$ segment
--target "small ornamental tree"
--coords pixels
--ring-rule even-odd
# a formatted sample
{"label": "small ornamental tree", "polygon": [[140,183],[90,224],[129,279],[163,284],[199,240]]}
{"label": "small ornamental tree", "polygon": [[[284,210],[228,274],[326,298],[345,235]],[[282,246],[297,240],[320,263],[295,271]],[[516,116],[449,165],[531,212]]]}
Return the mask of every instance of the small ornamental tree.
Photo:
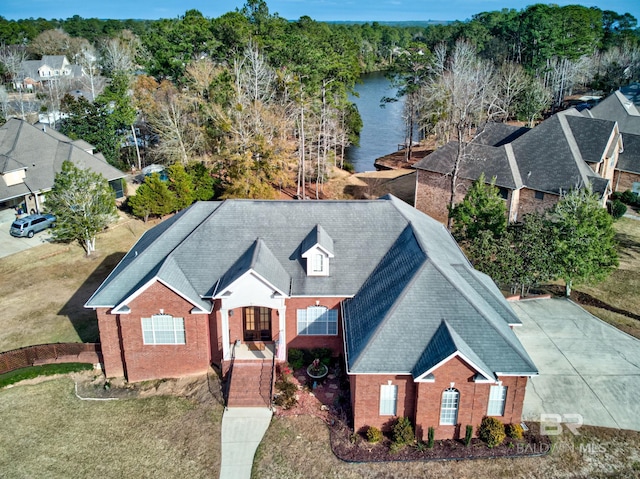
{"label": "small ornamental tree", "polygon": [[449,215],[453,222],[451,233],[457,241],[463,244],[471,242],[477,237],[480,231],[489,231],[494,237],[498,237],[504,233],[507,225],[505,201],[499,196],[494,180],[488,184],[483,173],[472,185],[462,202],[452,208]]}
{"label": "small ornamental tree", "polygon": [[53,187],[46,197],[46,210],[56,216],[56,225],[53,230],[53,235],[56,240],[65,242],[78,241],[89,256],[95,249],[95,236],[117,218],[115,202],[115,193],[109,186],[108,182],[101,174],[79,168],[69,161],[65,161],[62,165],[62,171],[56,174]]}
{"label": "small ornamental tree", "polygon": [[555,243],[555,254],[554,263],[557,268],[557,276],[563,279],[566,285],[566,296],[570,296],[572,285],[577,283],[589,281],[603,281],[618,265],[618,259],[612,218],[601,205],[597,196],[593,194],[590,188],[575,189],[564,195],[554,207],[549,216],[552,225]]}

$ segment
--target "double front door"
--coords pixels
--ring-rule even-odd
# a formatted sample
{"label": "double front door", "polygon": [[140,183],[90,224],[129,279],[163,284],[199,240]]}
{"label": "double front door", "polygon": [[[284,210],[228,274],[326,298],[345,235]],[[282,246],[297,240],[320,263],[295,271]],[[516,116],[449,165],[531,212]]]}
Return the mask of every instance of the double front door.
{"label": "double front door", "polygon": [[271,324],[271,311],[269,308],[261,307],[245,307],[243,310],[243,321],[244,341],[272,341]]}

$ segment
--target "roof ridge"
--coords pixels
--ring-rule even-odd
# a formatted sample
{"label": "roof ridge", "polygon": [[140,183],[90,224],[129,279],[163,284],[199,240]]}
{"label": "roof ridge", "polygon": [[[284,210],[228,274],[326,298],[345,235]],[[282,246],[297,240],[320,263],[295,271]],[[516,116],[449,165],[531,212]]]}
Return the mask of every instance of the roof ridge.
{"label": "roof ridge", "polygon": [[593,175],[587,175],[582,165],[587,168],[586,162],[583,158],[573,132],[565,115],[561,112],[557,114],[559,123],[572,155],[573,159],[576,165],[584,186],[590,181],[588,177]]}
{"label": "roof ridge", "polygon": [[[468,294],[460,288],[456,282],[455,282],[446,274],[442,270],[437,264],[433,263],[435,267],[449,284],[459,292],[462,297],[467,301],[470,306],[478,312],[479,316],[483,318],[486,322],[511,348],[513,350],[524,360],[528,362],[530,358],[523,357],[518,349],[512,340],[514,338],[518,341],[514,334],[512,339],[504,334],[502,330],[494,324],[494,321],[485,314],[484,308],[479,308],[477,302],[471,300]],[[467,284],[475,291],[472,285],[466,281],[467,280],[454,269],[456,268],[452,268],[455,273]],[[486,300],[479,295],[478,295],[481,301],[486,304],[492,309]],[[500,324],[509,328],[509,326],[504,322]]]}
{"label": "roof ridge", "polygon": [[517,189],[521,188],[524,185],[515,156],[515,152],[514,151],[511,143],[507,143],[503,145],[513,176],[513,179]]}
{"label": "roof ridge", "polygon": [[[85,303],[86,306],[90,301],[102,291],[104,286],[110,284],[111,277],[119,275],[133,268],[137,263],[143,254],[138,254],[137,249],[133,249],[146,237],[152,235],[154,230],[166,222],[161,222],[153,228],[144,232],[117,266],[110,273],[97,289]],[[163,257],[150,271],[154,268],[158,268],[158,273],[167,259],[184,241],[188,237],[205,221],[223,205],[221,205],[209,214],[193,228],[168,252]],[[163,230],[162,235],[171,230],[178,227],[176,225],[188,212],[193,210],[197,203],[178,213],[166,221],[174,220]],[[147,252],[150,247],[163,245],[154,239],[143,252]],[[129,262],[124,266],[122,270],[118,270],[118,266],[129,256]]]}

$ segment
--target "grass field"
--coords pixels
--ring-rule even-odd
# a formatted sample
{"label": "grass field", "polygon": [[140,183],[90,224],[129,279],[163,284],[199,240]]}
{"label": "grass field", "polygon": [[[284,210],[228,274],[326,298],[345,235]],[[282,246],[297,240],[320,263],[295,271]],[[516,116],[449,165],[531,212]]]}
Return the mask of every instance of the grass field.
{"label": "grass field", "polygon": [[[611,308],[606,308],[594,306],[585,306],[591,313],[635,337],[640,339],[640,221],[624,218],[615,222],[616,238],[619,244],[619,252],[620,266],[604,282],[593,285],[579,285],[575,287],[575,291],[582,292],[608,305]],[[621,311],[628,314],[622,314]]]}
{"label": "grass field", "polygon": [[134,219],[123,219],[97,237],[97,251],[88,258],[78,244],[46,244],[0,259],[0,319],[2,326],[0,330],[0,352],[30,345],[60,342],[95,342],[98,338],[97,322],[94,311],[83,308],[85,302],[144,231],[150,226]]}
{"label": "grass field", "polygon": [[0,390],[0,420],[2,427],[0,438],[0,475],[3,479],[44,477],[52,478],[210,478],[218,476],[220,464],[220,429],[222,406],[212,401],[202,403],[178,397],[162,396],[114,401],[82,401],[74,395],[74,382],[68,377],[43,380],[36,384],[24,384]]}
{"label": "grass field", "polygon": [[293,479],[328,478],[346,479],[403,478],[530,478],[629,478],[640,477],[640,433],[587,427],[581,429],[581,437],[566,433],[557,437],[549,454],[542,457],[534,457],[510,459],[487,459],[467,461],[369,463],[346,463],[337,459],[330,450],[328,429],[320,419],[308,416],[275,418],[258,449],[252,475],[253,479],[266,478]]}

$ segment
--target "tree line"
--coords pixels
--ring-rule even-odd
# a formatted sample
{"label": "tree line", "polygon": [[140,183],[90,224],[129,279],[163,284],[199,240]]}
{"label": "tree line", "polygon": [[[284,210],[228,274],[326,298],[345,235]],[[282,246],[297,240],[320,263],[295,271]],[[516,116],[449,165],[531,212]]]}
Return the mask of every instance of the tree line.
{"label": "tree line", "polygon": [[[466,157],[465,144],[480,134],[484,123],[516,118],[533,123],[552,103],[557,107],[575,86],[613,88],[639,77],[640,68],[639,37],[635,19],[631,15],[578,6],[534,5],[520,11],[512,9],[477,14],[469,21],[438,25],[401,27],[377,23],[339,24],[317,22],[306,16],[292,22],[270,12],[264,0],[248,0],[243,8],[209,19],[194,9],[177,18],[148,21],[83,19],[77,16],[64,20],[36,19],[9,21],[0,16],[1,70],[8,84],[17,78],[21,60],[62,54],[85,69],[84,89],[90,91],[90,98],[66,96],[61,82],[49,82],[48,91],[39,93],[45,109],[65,113],[57,128],[72,138],[83,138],[96,146],[112,164],[124,169],[153,162],[186,165],[195,160],[202,162],[216,180],[216,194],[225,197],[274,197],[280,188],[293,188],[299,197],[307,196],[306,184],[313,182],[319,192],[333,165],[343,166],[344,148],[357,142],[361,119],[348,97],[363,71],[386,70],[399,87],[399,94],[405,97],[408,143],[417,127],[423,136],[435,135],[439,143],[458,139],[457,166]],[[6,116],[9,96],[0,90],[0,103]],[[452,173],[454,192],[457,168]]]}

